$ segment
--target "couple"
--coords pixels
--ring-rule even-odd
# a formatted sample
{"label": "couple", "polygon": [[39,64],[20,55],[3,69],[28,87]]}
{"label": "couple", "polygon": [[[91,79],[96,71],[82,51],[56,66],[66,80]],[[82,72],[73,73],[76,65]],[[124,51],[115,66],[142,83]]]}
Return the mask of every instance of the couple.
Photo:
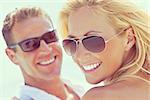
{"label": "couple", "polygon": [[[82,98],[84,100],[149,100],[150,76],[150,34],[149,15],[148,15],[134,6],[128,4],[122,0],[70,0],[60,13],[60,27],[59,27],[63,37],[63,46],[67,54],[71,55],[73,59],[79,66],[85,75],[87,81],[92,84],[96,84],[104,81],[104,86],[95,87],[86,92]],[[38,100],[79,100],[82,95],[79,94],[82,93],[63,81],[60,77],[60,72],[62,60],[62,51],[57,41],[58,40],[56,32],[49,17],[39,8],[23,8],[12,13],[7,16],[4,22],[3,33],[5,39],[8,46],[6,53],[12,62],[20,66],[25,80],[25,85],[22,90],[20,99],[25,100],[31,99]]]}

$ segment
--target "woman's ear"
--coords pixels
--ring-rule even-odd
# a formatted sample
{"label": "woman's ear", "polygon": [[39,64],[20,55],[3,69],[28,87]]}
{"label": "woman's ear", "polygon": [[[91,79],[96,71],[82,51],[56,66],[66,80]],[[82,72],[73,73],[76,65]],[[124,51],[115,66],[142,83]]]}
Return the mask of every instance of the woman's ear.
{"label": "woman's ear", "polygon": [[128,51],[135,45],[136,40],[134,32],[131,26],[130,28],[129,28],[126,30],[127,34],[127,41],[126,45],[125,50]]}
{"label": "woman's ear", "polygon": [[17,60],[15,51],[11,49],[7,48],[6,47],[5,51],[7,55],[9,58],[13,63],[18,65],[18,60]]}

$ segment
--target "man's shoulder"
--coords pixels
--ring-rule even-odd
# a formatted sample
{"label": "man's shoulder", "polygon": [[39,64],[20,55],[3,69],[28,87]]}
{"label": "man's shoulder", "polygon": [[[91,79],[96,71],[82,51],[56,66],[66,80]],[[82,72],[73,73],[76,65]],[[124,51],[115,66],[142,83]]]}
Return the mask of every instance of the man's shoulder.
{"label": "man's shoulder", "polygon": [[31,99],[36,100],[61,100],[55,96],[51,94],[49,94],[43,90],[42,90],[38,88],[26,85],[22,86],[20,93],[20,100],[33,100]]}

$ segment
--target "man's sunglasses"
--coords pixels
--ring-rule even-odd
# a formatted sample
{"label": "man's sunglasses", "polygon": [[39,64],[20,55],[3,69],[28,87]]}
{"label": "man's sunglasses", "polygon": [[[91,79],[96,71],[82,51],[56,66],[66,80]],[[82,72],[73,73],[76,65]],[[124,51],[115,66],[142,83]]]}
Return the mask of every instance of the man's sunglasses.
{"label": "man's sunglasses", "polygon": [[53,42],[57,42],[58,40],[57,36],[56,35],[56,31],[55,30],[49,31],[45,33],[41,36],[39,37],[29,38],[22,41],[9,46],[9,48],[15,48],[18,44],[24,52],[29,52],[34,50],[38,48],[39,48],[40,44],[40,41],[43,40],[48,44]]}
{"label": "man's sunglasses", "polygon": [[65,50],[65,52],[69,55],[74,55],[76,51],[77,47],[78,44],[79,46],[79,43],[83,43],[82,44],[88,51],[96,53],[101,52],[104,50],[107,42],[115,37],[120,34],[127,30],[129,28],[127,28],[123,30],[117,34],[113,36],[109,39],[108,40],[104,40],[104,38],[100,36],[85,36],[80,39],[76,39],[72,38],[66,39],[63,40],[63,46]]}

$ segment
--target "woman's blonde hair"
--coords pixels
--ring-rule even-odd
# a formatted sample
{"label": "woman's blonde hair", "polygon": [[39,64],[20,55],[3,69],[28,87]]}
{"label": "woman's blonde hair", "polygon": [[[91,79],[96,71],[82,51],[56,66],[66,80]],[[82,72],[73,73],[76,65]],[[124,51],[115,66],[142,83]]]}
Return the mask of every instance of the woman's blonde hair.
{"label": "woman's blonde hair", "polygon": [[[60,14],[60,29],[63,38],[67,35],[68,31],[68,18],[70,13],[77,10],[82,7],[85,6],[87,6],[97,14],[100,12],[102,12],[107,15],[109,21],[112,25],[116,31],[120,31],[122,29],[126,27],[132,27],[133,31],[135,35],[136,41],[135,45],[136,49],[136,53],[134,58],[127,64],[122,64],[122,67],[116,72],[112,75],[111,80],[109,83],[124,79],[124,78],[129,77],[135,77],[143,80],[149,83],[150,83],[150,16],[143,11],[139,9],[134,5],[130,3],[132,2],[127,2],[127,0],[70,0],[67,4],[62,10]],[[140,72],[141,74],[142,72],[142,77],[139,75],[136,74]]]}

